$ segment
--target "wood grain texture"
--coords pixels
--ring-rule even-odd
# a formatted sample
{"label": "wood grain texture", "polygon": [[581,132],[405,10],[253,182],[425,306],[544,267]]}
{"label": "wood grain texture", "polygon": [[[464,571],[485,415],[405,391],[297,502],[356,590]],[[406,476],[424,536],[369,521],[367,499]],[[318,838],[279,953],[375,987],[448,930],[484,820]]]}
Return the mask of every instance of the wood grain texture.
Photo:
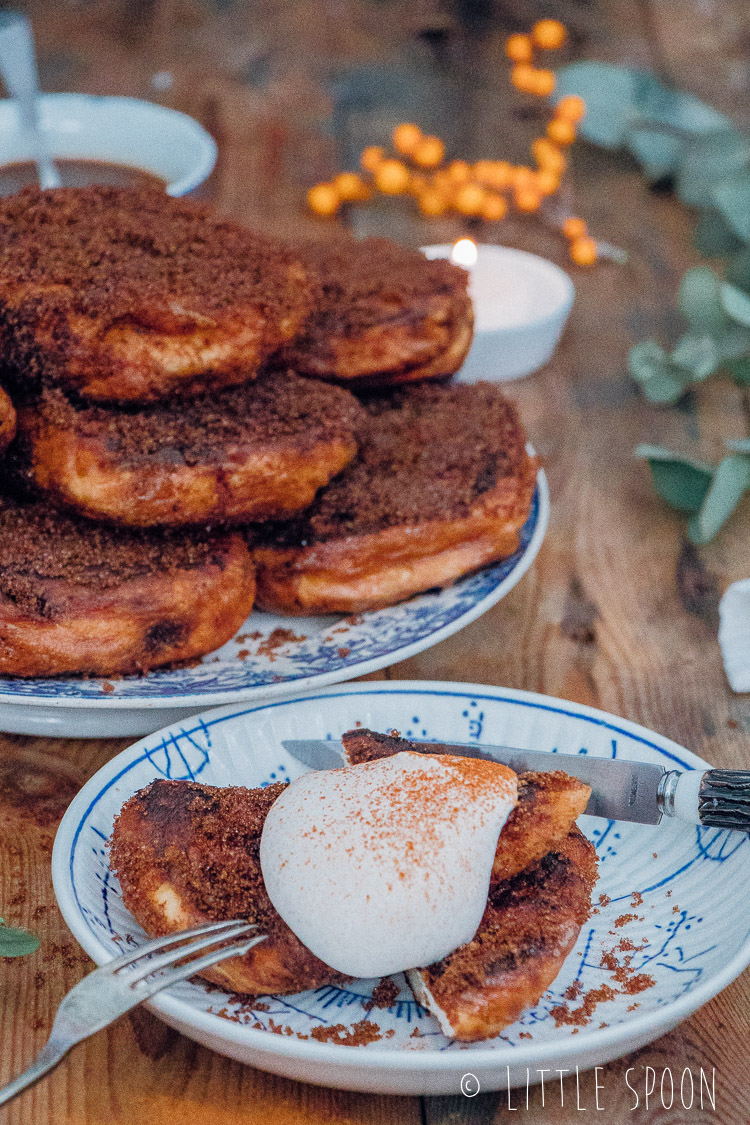
{"label": "wood grain texture", "polygon": [[[440,646],[378,675],[485,682],[530,689],[599,706],[658,729],[720,766],[749,766],[750,697],[732,695],[725,682],[716,637],[716,602],[728,583],[746,575],[750,512],[746,503],[714,543],[696,551],[685,542],[683,521],[655,498],[645,466],[631,456],[639,440],[685,446],[716,459],[724,437],[748,433],[748,401],[729,383],[716,378],[671,411],[646,405],[627,376],[624,359],[631,343],[653,333],[668,342],[680,331],[674,303],[680,274],[696,258],[690,246],[691,216],[671,198],[648,192],[632,161],[582,145],[575,149],[571,196],[594,233],[628,249],[629,264],[576,272],[577,302],[567,335],[548,369],[511,387],[548,474],[552,496],[551,528],[538,560],[519,586],[486,616]],[[538,107],[512,97],[503,52],[504,36],[553,11],[568,21],[575,54],[651,67],[746,122],[750,13],[742,0],[604,0],[586,5],[518,0],[457,3],[358,0],[212,3],[207,0],[98,0],[81,5],[32,0],[44,87],[148,96],[197,116],[220,140],[220,161],[203,194],[226,214],[286,235],[321,229],[299,206],[308,184],[354,163],[362,145],[384,141],[397,120],[414,119],[445,136],[456,156],[523,158],[540,121]],[[596,1111],[595,1074],[586,1074],[546,1091],[512,1092],[513,1119],[506,1093],[418,1100],[353,1095],[281,1080],[229,1061],[184,1039],[145,1013],[137,1013],[76,1049],[56,1073],[0,1114],[2,1125],[134,1125],[267,1123],[443,1125],[514,1120],[569,1125]],[[39,933],[43,947],[28,959],[0,962],[0,1083],[24,1065],[45,1040],[59,999],[90,965],[63,925],[52,895],[48,869],[54,824],[75,789],[126,742],[4,738],[0,745],[0,914]],[[750,1049],[750,975],[745,974],[711,1003],[659,1041],[598,1074],[606,1125],[746,1125],[750,1075],[740,1062]],[[466,231],[455,217],[421,223],[404,203],[375,203],[345,217],[358,234],[383,233],[414,245],[451,240]],[[698,1071],[716,1069],[717,1108],[685,1112],[644,1105],[645,1068]],[[497,239],[566,263],[562,244],[540,223],[510,219],[497,232]],[[638,1109],[624,1080],[627,1069],[641,1096]]]}

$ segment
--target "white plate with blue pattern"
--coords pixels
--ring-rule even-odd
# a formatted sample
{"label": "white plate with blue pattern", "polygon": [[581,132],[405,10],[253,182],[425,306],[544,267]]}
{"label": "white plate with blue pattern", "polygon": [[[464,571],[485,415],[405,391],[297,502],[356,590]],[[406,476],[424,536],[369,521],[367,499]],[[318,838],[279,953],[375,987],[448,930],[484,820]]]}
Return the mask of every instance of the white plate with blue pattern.
{"label": "white plate with blue pattern", "polygon": [[[537,1068],[587,1068],[631,1052],[670,1029],[722,989],[750,963],[750,920],[745,910],[731,909],[746,879],[750,842],[744,834],[695,827],[671,820],[655,827],[582,818],[579,825],[598,848],[601,878],[594,892],[595,909],[557,979],[536,1006],[494,1040],[462,1046],[446,1038],[397,976],[398,996],[387,1009],[367,1007],[376,981],[356,981],[347,987],[328,987],[287,997],[269,996],[244,1005],[213,987],[185,982],[149,1003],[153,1011],[184,1034],[235,1059],[287,1077],[340,1088],[383,1093],[458,1094],[462,1076],[470,1072],[485,1091],[521,1084],[538,1080]],[[117,881],[108,867],[106,842],[123,801],[157,777],[193,779],[206,784],[260,786],[305,772],[280,746],[286,738],[336,738],[359,722],[376,730],[396,728],[411,738],[510,744],[547,751],[629,758],[676,767],[705,767],[706,763],[667,738],[598,710],[531,693],[475,685],[402,681],[340,686],[289,700],[215,710],[141,740],[114,758],[85,785],[65,814],[55,841],[52,865],[55,894],[67,924],[90,956],[100,965],[145,936],[123,906]],[[358,1034],[363,1020],[372,1040],[366,1047],[326,1041]]]}
{"label": "white plate with blue pattern", "polygon": [[521,531],[519,547],[513,555],[463,579],[449,588],[420,595],[400,605],[354,617],[284,617],[254,611],[233,639],[194,666],[110,680],[91,678],[14,679],[0,676],[0,730],[16,733],[70,737],[110,737],[146,734],[210,706],[283,697],[368,674],[421,652],[462,629],[492,607],[514,587],[533,562],[542,543],[549,519],[549,490],[544,472],[540,469],[528,518]]}

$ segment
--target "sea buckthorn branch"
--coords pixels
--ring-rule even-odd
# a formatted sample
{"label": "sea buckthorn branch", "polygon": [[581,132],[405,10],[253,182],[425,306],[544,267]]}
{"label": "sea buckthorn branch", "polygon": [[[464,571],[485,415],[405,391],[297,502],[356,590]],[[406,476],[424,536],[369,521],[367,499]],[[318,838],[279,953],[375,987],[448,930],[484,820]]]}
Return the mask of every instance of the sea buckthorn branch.
{"label": "sea buckthorn branch", "polygon": [[573,144],[579,124],[587,113],[584,99],[576,94],[565,95],[552,102],[557,83],[554,71],[535,65],[537,52],[560,49],[567,41],[567,30],[559,20],[543,19],[534,24],[529,34],[513,34],[506,40],[506,54],[511,64],[510,81],[519,92],[550,100],[551,112],[545,135],[535,139],[530,147],[534,165],[516,165],[501,159],[484,159],[471,164],[458,158],[447,162],[444,142],[435,135],[424,134],[415,123],[398,124],[392,134],[393,153],[389,153],[381,146],[367,146],[360,156],[360,172],[342,172],[329,182],[316,184],[307,194],[308,207],[319,216],[334,217],[342,205],[368,201],[377,191],[385,195],[412,197],[422,215],[431,218],[454,212],[480,221],[495,222],[503,220],[511,208],[526,215],[539,212],[567,238],[571,260],[581,266],[591,266],[600,257],[623,259],[623,252],[591,238],[585,222],[562,207],[549,208],[546,201],[558,196],[568,164],[567,149]]}

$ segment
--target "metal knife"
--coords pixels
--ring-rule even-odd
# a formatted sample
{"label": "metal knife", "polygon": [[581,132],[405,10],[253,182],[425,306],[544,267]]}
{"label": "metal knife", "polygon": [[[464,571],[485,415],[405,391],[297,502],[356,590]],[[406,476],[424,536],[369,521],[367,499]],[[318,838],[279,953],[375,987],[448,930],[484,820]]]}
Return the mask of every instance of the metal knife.
{"label": "metal knife", "polygon": [[[591,786],[591,796],[585,810],[586,814],[609,819],[657,825],[665,815],[699,825],[750,832],[750,770],[668,770],[659,765],[616,758],[603,758],[582,754],[575,755],[528,750],[502,746],[409,742],[408,749],[426,753],[440,752],[500,762],[517,772],[562,770]],[[289,754],[304,765],[316,770],[338,768],[346,764],[340,743],[330,740],[283,740],[282,745]]]}

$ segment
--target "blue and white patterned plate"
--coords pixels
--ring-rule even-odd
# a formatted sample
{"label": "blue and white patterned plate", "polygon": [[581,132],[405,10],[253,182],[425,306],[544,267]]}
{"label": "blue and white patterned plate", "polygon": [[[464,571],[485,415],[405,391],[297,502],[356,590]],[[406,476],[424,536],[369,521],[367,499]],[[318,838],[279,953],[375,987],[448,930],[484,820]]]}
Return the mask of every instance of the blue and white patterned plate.
{"label": "blue and white patterned plate", "polygon": [[[595,911],[553,985],[536,1006],[496,1039],[464,1047],[445,1038],[398,977],[399,996],[386,1010],[367,1007],[375,981],[357,981],[346,987],[328,987],[288,997],[270,996],[244,1006],[213,987],[184,983],[150,1002],[153,1011],[185,1034],[229,1056],[278,1074],[340,1088],[389,1093],[458,1093],[461,1076],[470,1071],[485,1090],[503,1087],[538,1080],[537,1067],[576,1069],[595,1066],[640,1047],[674,1026],[724,987],[750,963],[750,922],[745,910],[729,908],[738,901],[750,858],[750,843],[745,835],[668,821],[657,827],[581,818],[581,827],[598,847],[601,877],[594,894]],[[409,737],[510,744],[543,750],[635,759],[686,768],[706,766],[699,758],[664,737],[600,711],[535,694],[481,686],[407,681],[340,686],[286,701],[219,709],[145,738],[113,759],[88,782],[69,807],[57,834],[52,864],[55,893],[68,926],[92,958],[101,964],[144,936],[122,904],[117,882],[108,868],[106,844],[115,816],[127,798],[156,777],[193,778],[209,784],[257,786],[299,775],[304,769],[281,748],[283,738],[336,737],[359,722],[378,730],[396,728]],[[354,1035],[364,1019],[373,1042],[357,1047],[329,1041]]]}
{"label": "blue and white patterned plate", "polygon": [[286,696],[364,675],[417,654],[462,629],[493,606],[519,581],[538,553],[549,520],[549,490],[544,472],[540,469],[529,516],[521,532],[519,549],[511,556],[464,579],[449,588],[420,595],[400,605],[354,617],[283,617],[254,611],[232,640],[191,667],[111,680],[71,678],[21,680],[0,677],[0,730],[18,733],[84,737],[140,735],[212,705]]}

